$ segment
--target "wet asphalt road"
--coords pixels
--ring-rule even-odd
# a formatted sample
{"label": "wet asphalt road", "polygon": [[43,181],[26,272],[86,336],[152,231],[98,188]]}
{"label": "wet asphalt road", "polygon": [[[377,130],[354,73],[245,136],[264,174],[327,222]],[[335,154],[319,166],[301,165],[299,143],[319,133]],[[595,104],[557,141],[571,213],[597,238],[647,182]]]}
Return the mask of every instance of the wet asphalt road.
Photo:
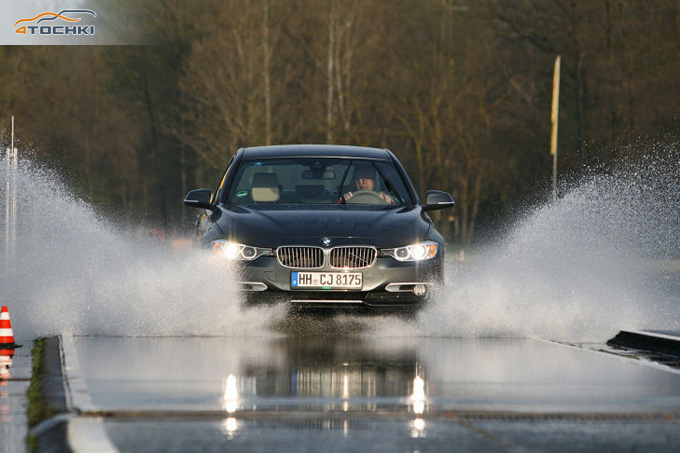
{"label": "wet asphalt road", "polygon": [[680,373],[648,363],[582,348],[528,339],[388,338],[284,335],[267,337],[175,338],[74,337],[64,339],[64,350],[73,407],[83,413],[71,421],[75,443],[125,452],[244,451],[569,451],[676,451],[680,446]]}

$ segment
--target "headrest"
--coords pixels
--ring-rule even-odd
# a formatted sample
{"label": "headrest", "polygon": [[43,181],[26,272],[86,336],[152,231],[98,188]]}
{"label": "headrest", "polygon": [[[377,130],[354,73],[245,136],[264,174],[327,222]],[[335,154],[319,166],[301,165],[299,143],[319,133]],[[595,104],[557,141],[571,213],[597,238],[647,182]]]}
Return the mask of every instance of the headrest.
{"label": "headrest", "polygon": [[280,191],[277,176],[273,173],[257,173],[253,175],[252,186],[252,200],[255,202],[277,202],[280,198]]}

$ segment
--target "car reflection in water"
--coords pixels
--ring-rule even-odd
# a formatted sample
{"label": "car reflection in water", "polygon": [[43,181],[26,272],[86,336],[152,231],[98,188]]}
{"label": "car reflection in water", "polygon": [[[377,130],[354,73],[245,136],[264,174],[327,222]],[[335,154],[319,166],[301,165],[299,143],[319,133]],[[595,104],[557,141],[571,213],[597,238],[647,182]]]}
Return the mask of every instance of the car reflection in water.
{"label": "car reflection in water", "polygon": [[[225,411],[229,414],[232,414],[239,409],[239,403],[238,380],[232,373],[225,380],[224,402],[223,406]],[[224,430],[230,440],[234,435],[238,429],[238,422],[236,418],[232,416],[228,416],[224,422]]]}
{"label": "car reflection in water", "polygon": [[[340,430],[347,436],[352,428],[361,428],[368,423],[362,421],[367,413],[394,416],[414,415],[406,418],[411,438],[425,437],[425,416],[427,412],[426,384],[422,376],[424,371],[417,361],[415,349],[398,349],[387,351],[376,344],[359,339],[350,339],[338,344],[323,338],[287,338],[279,341],[276,347],[285,358],[276,364],[257,361],[241,363],[243,373],[239,375],[230,374],[224,381],[223,408],[227,416],[221,426],[228,439],[232,439],[239,431],[239,416],[249,419],[259,419],[253,415],[271,411],[295,411],[294,421],[276,422],[289,427],[307,429]],[[268,408],[262,404],[265,397]]]}
{"label": "car reflection in water", "polygon": [[427,398],[426,400],[425,386],[425,382],[421,376],[417,374],[413,381],[413,392],[410,398],[412,412],[418,416],[413,420],[412,425],[411,437],[415,438],[424,437],[426,421],[420,416],[425,413]]}

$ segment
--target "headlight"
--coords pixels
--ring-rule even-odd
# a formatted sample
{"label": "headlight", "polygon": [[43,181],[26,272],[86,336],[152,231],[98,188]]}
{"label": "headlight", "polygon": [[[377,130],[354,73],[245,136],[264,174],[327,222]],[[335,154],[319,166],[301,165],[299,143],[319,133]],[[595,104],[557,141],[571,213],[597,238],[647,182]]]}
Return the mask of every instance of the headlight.
{"label": "headlight", "polygon": [[438,250],[438,246],[437,242],[428,241],[420,243],[414,244],[407,246],[391,249],[386,249],[382,251],[386,256],[391,256],[399,261],[420,261],[432,259],[437,255]]}
{"label": "headlight", "polygon": [[246,260],[250,261],[264,255],[272,255],[272,249],[260,248],[254,247],[225,240],[216,240],[211,243],[213,251],[217,254],[231,260]]}

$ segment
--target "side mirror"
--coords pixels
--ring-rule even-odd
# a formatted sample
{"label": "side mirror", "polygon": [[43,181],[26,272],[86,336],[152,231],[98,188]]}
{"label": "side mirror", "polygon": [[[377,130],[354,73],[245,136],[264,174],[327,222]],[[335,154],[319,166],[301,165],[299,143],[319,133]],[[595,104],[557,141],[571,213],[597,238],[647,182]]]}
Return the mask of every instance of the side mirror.
{"label": "side mirror", "polygon": [[455,203],[453,199],[449,193],[441,191],[435,190],[428,190],[426,196],[426,204],[421,208],[425,211],[435,210],[453,207]]}
{"label": "side mirror", "polygon": [[189,192],[186,196],[184,200],[184,204],[191,207],[197,208],[208,209],[214,211],[218,208],[210,202],[211,196],[211,189],[197,189]]}

